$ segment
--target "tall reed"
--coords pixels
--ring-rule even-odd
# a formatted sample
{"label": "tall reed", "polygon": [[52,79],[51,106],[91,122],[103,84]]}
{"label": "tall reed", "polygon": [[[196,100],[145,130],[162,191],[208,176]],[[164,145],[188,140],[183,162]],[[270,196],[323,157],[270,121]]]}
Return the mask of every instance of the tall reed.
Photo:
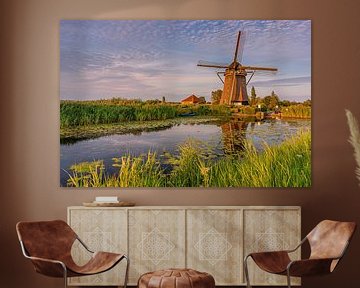
{"label": "tall reed", "polygon": [[61,127],[83,126],[97,124],[106,124],[133,121],[162,120],[174,118],[178,115],[178,111],[175,106],[167,105],[129,105],[125,106],[111,105],[99,105],[79,103],[71,103],[65,102],[60,104],[60,119]]}
{"label": "tall reed", "polygon": [[134,121],[140,121],[163,120],[170,119],[189,113],[194,113],[197,115],[229,115],[229,110],[227,107],[219,105],[198,105],[184,106],[180,104],[150,103],[138,101],[130,102],[126,102],[118,100],[111,102],[107,100],[99,100],[95,101],[61,101],[60,106],[60,122],[61,128],[102,124],[107,124]]}
{"label": "tall reed", "polygon": [[311,118],[311,106],[309,106],[301,104],[296,104],[298,105],[293,105],[281,107],[281,117],[298,118]]}
{"label": "tall reed", "polygon": [[302,132],[295,136],[287,140],[278,146],[271,146],[265,145],[263,152],[258,152],[252,143],[246,141],[244,152],[242,158],[226,158],[219,161],[212,167],[210,178],[210,186],[221,187],[309,187],[311,184],[311,140],[310,131]]}

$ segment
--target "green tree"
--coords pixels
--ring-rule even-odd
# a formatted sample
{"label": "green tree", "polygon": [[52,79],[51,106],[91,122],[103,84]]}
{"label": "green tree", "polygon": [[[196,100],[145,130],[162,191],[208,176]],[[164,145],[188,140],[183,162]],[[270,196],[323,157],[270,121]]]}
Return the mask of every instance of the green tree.
{"label": "green tree", "polygon": [[291,105],[291,102],[288,100],[283,100],[279,102],[279,105],[282,106],[286,107]]}
{"label": "green tree", "polygon": [[259,97],[256,97],[255,100],[256,105],[263,103],[264,103],[264,102],[263,98]]}
{"label": "green tree", "polygon": [[271,98],[269,108],[273,110],[278,106],[279,106],[280,100],[279,101],[279,96],[276,95],[274,91],[272,91],[271,94]]}
{"label": "green tree", "polygon": [[211,94],[211,100],[212,104],[219,104],[220,102],[220,100],[222,95],[222,91],[223,90],[219,89],[215,91],[212,91]]}
{"label": "green tree", "polygon": [[269,109],[273,110],[278,106],[280,101],[278,96],[276,95],[274,91],[272,91],[271,96],[270,96],[268,105],[267,105]]}
{"label": "green tree", "polygon": [[199,96],[199,104],[206,104],[206,100],[205,97],[201,96],[200,98]]}
{"label": "green tree", "polygon": [[303,105],[308,106],[312,107],[311,106],[311,100],[309,99],[305,101],[304,100]]}
{"label": "green tree", "polygon": [[257,97],[256,92],[254,86],[252,86],[251,91],[250,105],[252,106],[256,104],[257,103],[256,100],[256,95]]}
{"label": "green tree", "polygon": [[271,100],[271,96],[265,96],[263,99],[263,104],[264,102],[265,106],[269,108]]}
{"label": "green tree", "polygon": [[272,95],[266,96],[263,99],[263,103],[265,104],[266,108],[270,110],[273,110],[277,107],[275,106],[279,106],[280,102],[279,98],[275,93],[273,90],[271,94]]}

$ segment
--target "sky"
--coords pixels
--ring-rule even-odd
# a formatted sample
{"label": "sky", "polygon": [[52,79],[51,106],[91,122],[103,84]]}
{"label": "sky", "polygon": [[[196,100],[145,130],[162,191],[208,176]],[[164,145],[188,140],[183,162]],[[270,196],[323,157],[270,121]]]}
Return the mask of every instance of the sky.
{"label": "sky", "polygon": [[263,97],[271,94],[273,90],[283,100],[303,101],[311,98],[311,20],[137,20],[60,20],[60,99],[65,100],[91,100],[118,97],[132,99],[160,99],[164,96],[167,101],[179,101],[192,94],[203,96],[210,102],[211,91],[224,88],[216,73],[222,69],[197,67],[198,60],[228,64],[233,60],[238,30],[244,31],[241,36],[242,52],[241,64],[246,65],[278,68],[278,73],[256,73],[248,85],[248,92],[254,86],[258,96]]}

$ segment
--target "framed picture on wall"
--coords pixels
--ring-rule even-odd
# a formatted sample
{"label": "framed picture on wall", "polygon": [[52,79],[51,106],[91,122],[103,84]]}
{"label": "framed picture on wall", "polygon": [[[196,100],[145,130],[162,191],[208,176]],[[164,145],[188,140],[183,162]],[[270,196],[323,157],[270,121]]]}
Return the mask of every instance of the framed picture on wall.
{"label": "framed picture on wall", "polygon": [[61,20],[60,25],[60,186],[65,187],[311,187],[311,21],[307,20]]}

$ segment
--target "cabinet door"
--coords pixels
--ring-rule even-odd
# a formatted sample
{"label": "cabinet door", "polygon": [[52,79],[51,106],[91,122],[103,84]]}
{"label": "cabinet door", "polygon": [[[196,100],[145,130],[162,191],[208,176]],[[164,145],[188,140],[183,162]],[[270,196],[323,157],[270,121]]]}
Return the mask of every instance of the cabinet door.
{"label": "cabinet door", "polygon": [[242,283],[242,262],[243,257],[242,250],[242,210],[220,210],[222,209],[210,210],[187,210],[187,267],[192,268],[196,270],[208,272],[214,276],[217,285],[238,285]]}
{"label": "cabinet door", "polygon": [[[246,255],[252,252],[273,251],[291,249],[296,247],[301,242],[300,219],[300,209],[268,209],[250,210],[244,210],[244,254]],[[267,273],[258,268],[251,258],[248,260],[249,268],[250,283],[253,285],[286,285],[286,277]],[[292,258],[300,259],[301,255],[300,248],[296,253],[292,253]],[[292,278],[292,284],[297,285],[301,284],[299,278]]]}
{"label": "cabinet door", "polygon": [[[89,248],[94,251],[102,251],[127,254],[127,217],[125,209],[105,209],[70,209],[68,217],[69,224]],[[121,261],[117,266],[106,272],[91,276],[69,278],[69,285],[122,285],[124,280],[125,270],[126,265],[125,261]],[[76,263],[83,264],[89,260],[90,256],[88,252],[76,241],[71,252]]]}
{"label": "cabinet door", "polygon": [[185,210],[144,209],[129,210],[129,254],[131,261],[131,266],[129,278],[130,284],[136,284],[140,275],[146,272],[169,268],[185,268]]}

